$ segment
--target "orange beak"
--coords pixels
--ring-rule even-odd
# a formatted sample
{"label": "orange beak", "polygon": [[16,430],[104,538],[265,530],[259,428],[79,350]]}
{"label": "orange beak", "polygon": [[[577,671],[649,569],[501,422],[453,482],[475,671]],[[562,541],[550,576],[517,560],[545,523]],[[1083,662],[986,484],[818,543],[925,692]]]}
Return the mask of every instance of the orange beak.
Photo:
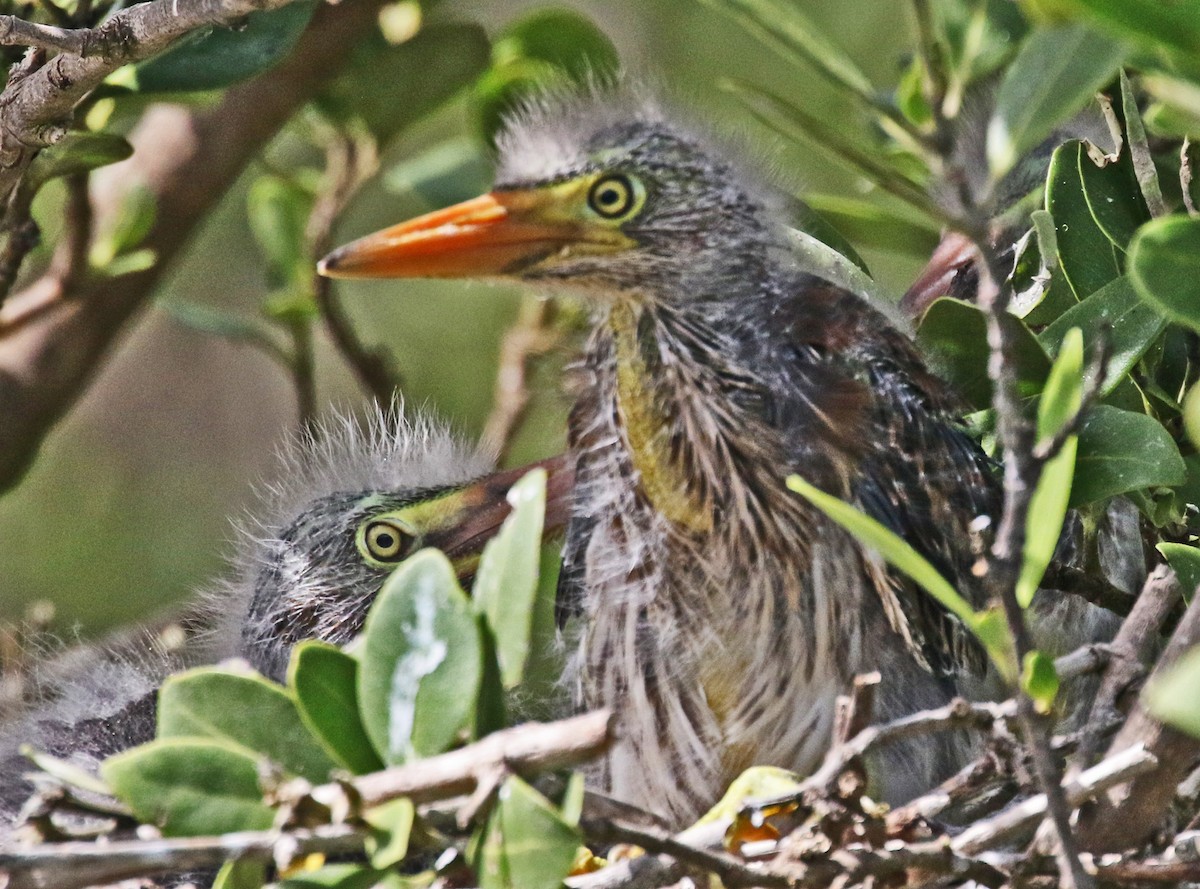
{"label": "orange beak", "polygon": [[317,268],[321,275],[340,278],[415,277],[453,278],[495,275],[513,272],[583,239],[584,233],[576,222],[553,220],[539,211],[545,200],[534,191],[493,192],[376,232],[339,248],[321,260]]}

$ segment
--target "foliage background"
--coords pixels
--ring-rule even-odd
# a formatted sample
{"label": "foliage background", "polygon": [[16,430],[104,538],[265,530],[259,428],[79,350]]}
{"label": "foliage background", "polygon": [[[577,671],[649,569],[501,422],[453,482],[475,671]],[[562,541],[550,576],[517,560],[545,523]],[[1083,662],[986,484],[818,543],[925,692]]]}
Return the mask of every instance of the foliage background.
{"label": "foliage background", "polygon": [[[253,485],[270,477],[276,443],[295,425],[296,411],[290,382],[258,349],[186,329],[156,305],[141,315],[106,362],[85,398],[52,433],[22,484],[0,498],[0,620],[18,620],[34,602],[54,602],[57,627],[89,634],[166,609],[217,572],[233,538],[229,521],[254,504]],[[613,39],[627,68],[663,85],[689,110],[747,138],[799,189],[872,197],[865,183],[825,155],[786,147],[714,85],[722,75],[746,78],[835,120],[844,109],[825,82],[775,58],[729,18],[694,0],[602,0],[561,4],[584,12]],[[343,303],[369,342],[376,338],[395,355],[409,407],[430,407],[468,436],[478,435],[491,403],[499,339],[517,312],[517,293],[452,282],[348,282],[342,288]],[[247,228],[246,185],[264,169],[252,164],[161,287],[157,298],[197,303],[253,318],[266,293],[266,271]],[[798,0],[806,13],[880,85],[894,83],[913,43],[905,5],[863,0]],[[533,407],[507,461],[514,465],[554,453],[562,447],[566,402],[559,392],[565,349],[544,362],[535,376]],[[377,181],[365,187],[334,233],[338,243],[425,209],[410,197],[388,193]],[[470,108],[462,97],[398,138],[383,159],[382,171],[455,134],[471,135]],[[492,34],[520,15],[545,3],[445,0],[428,12],[429,20],[478,21]],[[356,410],[363,403],[360,392],[318,328],[318,404]],[[919,258],[863,252],[885,291],[898,297],[920,266]],[[311,160],[296,133],[285,130],[268,152],[275,165]]]}

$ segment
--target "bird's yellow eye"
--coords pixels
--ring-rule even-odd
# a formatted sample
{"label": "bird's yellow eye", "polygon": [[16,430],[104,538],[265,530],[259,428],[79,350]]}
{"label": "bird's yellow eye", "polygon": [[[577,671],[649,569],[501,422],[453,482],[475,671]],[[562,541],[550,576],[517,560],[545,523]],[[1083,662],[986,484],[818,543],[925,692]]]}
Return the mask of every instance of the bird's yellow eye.
{"label": "bird's yellow eye", "polygon": [[631,215],[638,203],[638,195],[634,184],[629,177],[623,174],[608,174],[596,180],[588,194],[588,206],[598,215],[606,219],[615,220]]}
{"label": "bird's yellow eye", "polygon": [[366,555],[379,562],[388,563],[399,562],[408,556],[415,539],[414,535],[394,521],[378,519],[366,523],[361,533],[361,547]]}

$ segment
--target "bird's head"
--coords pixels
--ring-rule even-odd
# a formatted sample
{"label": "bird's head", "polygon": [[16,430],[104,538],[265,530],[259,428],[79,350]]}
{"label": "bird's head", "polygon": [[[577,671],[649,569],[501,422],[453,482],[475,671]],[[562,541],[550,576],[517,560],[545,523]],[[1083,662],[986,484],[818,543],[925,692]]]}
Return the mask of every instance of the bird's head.
{"label": "bird's head", "polygon": [[744,275],[748,263],[760,262],[767,245],[783,242],[757,189],[727,161],[709,139],[666,118],[653,102],[621,96],[546,97],[512,118],[498,139],[499,158],[494,189],[485,195],[371,234],[334,251],[321,262],[320,272],[333,277],[461,277],[504,278],[562,285],[596,295],[649,294],[682,297]]}
{"label": "bird's head", "polygon": [[[415,551],[430,546],[444,551],[464,584],[473,578],[484,544],[494,536],[511,509],[505,495],[530,467],[485,475],[488,460],[461,445],[444,429],[424,421],[407,422],[380,412],[363,428],[350,421],[329,423],[323,435],[299,440],[286,456],[284,480],[267,495],[267,502],[246,528],[236,574],[209,606],[224,613],[219,618],[238,639],[235,650],[216,653],[245,656],[257,670],[282,681],[293,645],[309,637],[344,645],[361,631],[366,614],[389,574]],[[556,457],[541,464],[548,470],[545,533],[552,535],[565,527],[572,474],[564,459]]]}

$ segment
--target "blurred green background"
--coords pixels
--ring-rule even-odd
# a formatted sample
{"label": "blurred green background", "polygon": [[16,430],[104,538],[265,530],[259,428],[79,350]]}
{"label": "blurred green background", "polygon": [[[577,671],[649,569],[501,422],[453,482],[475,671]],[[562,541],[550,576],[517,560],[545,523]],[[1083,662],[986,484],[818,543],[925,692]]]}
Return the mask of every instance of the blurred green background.
{"label": "blurred green background", "polygon": [[[254,486],[271,479],[276,445],[295,424],[296,408],[289,381],[260,351],[185,328],[157,306],[140,316],[101,370],[86,397],[48,439],[35,466],[17,488],[0,498],[0,620],[19,620],[33,601],[54,602],[57,628],[87,635],[167,609],[218,573],[234,539],[230,522],[254,504]],[[610,0],[564,4],[585,13],[613,39],[626,68],[662,86],[692,113],[761,145],[763,162],[794,190],[870,197],[868,186],[822,153],[786,149],[714,83],[724,75],[756,81],[833,120],[846,111],[824,82],[780,61],[728,18],[693,0]],[[345,305],[368,342],[381,342],[396,356],[408,408],[434,411],[466,436],[477,436],[490,407],[499,340],[518,309],[513,291],[454,283],[352,282],[341,287]],[[266,294],[265,272],[246,223],[246,186],[259,166],[231,191],[160,292],[159,298],[197,303],[253,317]],[[865,0],[796,0],[880,85],[894,83],[911,42],[905,5]],[[554,453],[562,447],[566,402],[559,386],[566,348],[539,365],[532,409],[507,462],[516,464]],[[367,186],[340,222],[335,237],[340,243],[425,208],[388,192],[377,181]],[[466,102],[460,99],[405,134],[389,148],[383,171],[455,134],[473,137]],[[361,410],[364,398],[324,338],[319,344],[318,392],[321,409]],[[545,3],[444,1],[430,19],[477,21],[493,34],[515,18]],[[899,295],[920,266],[918,259],[864,252],[864,257],[887,292]],[[286,132],[271,152],[276,161],[292,152]]]}

